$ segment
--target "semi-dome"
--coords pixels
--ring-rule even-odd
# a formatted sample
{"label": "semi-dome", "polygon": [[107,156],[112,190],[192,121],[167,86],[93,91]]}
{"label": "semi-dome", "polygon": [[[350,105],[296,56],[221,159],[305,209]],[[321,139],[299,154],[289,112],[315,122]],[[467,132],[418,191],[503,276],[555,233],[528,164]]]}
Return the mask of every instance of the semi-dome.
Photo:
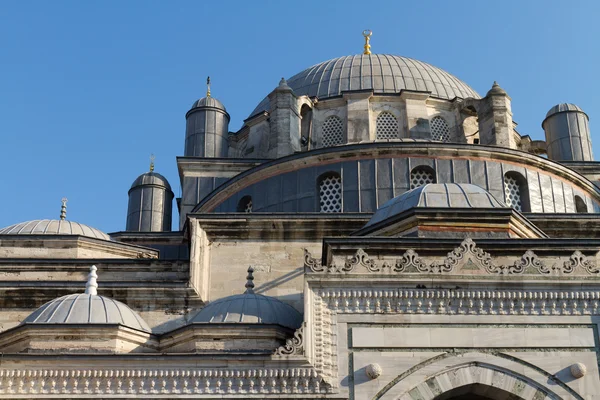
{"label": "semi-dome", "polygon": [[365,226],[367,227],[387,219],[393,216],[415,207],[446,208],[507,208],[508,206],[498,200],[491,194],[484,189],[476,185],[461,183],[445,183],[443,184],[427,184],[406,192],[390,200],[377,209],[373,216]]}
{"label": "semi-dome", "polygon": [[33,220],[19,223],[0,229],[0,235],[78,235],[106,240],[110,240],[109,235],[95,228],[77,222],[65,220],[44,219],[40,220]]}
{"label": "semi-dome", "polygon": [[117,324],[151,333],[150,326],[134,311],[126,305],[113,299],[97,295],[96,290],[97,286],[96,279],[96,267],[92,265],[85,293],[67,295],[53,300],[43,305],[27,317],[21,324]]}
{"label": "semi-dome", "polygon": [[242,294],[226,297],[212,302],[202,309],[191,319],[190,323],[239,323],[262,324],[275,324],[292,329],[296,329],[301,326],[303,319],[302,315],[293,307],[275,298],[254,293],[252,279],[253,268],[248,268],[248,282],[246,285],[246,292]]}
{"label": "semi-dome", "polygon": [[[443,70],[421,61],[405,57],[385,54],[362,54],[335,58],[310,67],[288,79],[287,83],[297,96],[305,95],[322,99],[341,95],[343,91],[366,90],[372,90],[378,94],[389,94],[398,93],[402,90],[429,92],[435,97],[451,100],[456,97],[467,98],[481,98],[469,85],[454,76]],[[269,100],[265,97],[253,111],[250,116],[269,110]]]}
{"label": "semi-dome", "polygon": [[142,174],[136,178],[132,185],[130,190],[136,187],[141,186],[156,186],[168,189],[170,192],[171,187],[168,181],[165,177],[158,173],[151,171]]}
{"label": "semi-dome", "polygon": [[566,112],[571,111],[580,112],[584,113],[584,111],[578,106],[574,104],[568,103],[562,103],[554,106],[547,112],[546,117],[547,118],[554,114],[562,112]]}

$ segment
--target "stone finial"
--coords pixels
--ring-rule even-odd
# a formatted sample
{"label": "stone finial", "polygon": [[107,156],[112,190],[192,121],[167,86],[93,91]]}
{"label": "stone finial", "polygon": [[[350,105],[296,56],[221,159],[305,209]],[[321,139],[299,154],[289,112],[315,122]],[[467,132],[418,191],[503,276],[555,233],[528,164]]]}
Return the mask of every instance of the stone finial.
{"label": "stone finial", "polygon": [[506,91],[500,87],[500,85],[496,82],[498,81],[494,81],[494,82],[491,89],[488,92],[486,96],[493,95],[507,95]]}
{"label": "stone finial", "polygon": [[88,280],[87,280],[85,293],[88,294],[93,295],[97,295],[97,288],[98,286],[97,281],[98,275],[96,274],[97,268],[94,264],[90,268],[90,272],[88,275]]}
{"label": "stone finial", "polygon": [[292,91],[292,89],[287,83],[286,79],[282,77],[277,88],[275,89],[278,91]]}
{"label": "stone finial", "polygon": [[570,371],[573,377],[577,379],[581,378],[586,375],[587,371],[587,367],[582,363],[575,363],[577,364],[573,364],[570,368]]}
{"label": "stone finial", "polygon": [[375,363],[371,363],[373,364],[369,364],[366,368],[366,375],[371,379],[375,379],[379,377],[382,373],[382,369],[380,365]]}
{"label": "stone finial", "polygon": [[62,203],[61,205],[60,220],[65,220],[66,218],[66,208],[67,208],[66,204],[68,201],[69,200],[65,197],[63,197],[61,201]]}
{"label": "stone finial", "polygon": [[246,290],[245,293],[248,294],[254,294],[254,288],[255,286],[253,282],[254,278],[253,275],[254,269],[250,266],[247,271],[248,273],[247,278],[246,276],[247,281],[245,285]]}

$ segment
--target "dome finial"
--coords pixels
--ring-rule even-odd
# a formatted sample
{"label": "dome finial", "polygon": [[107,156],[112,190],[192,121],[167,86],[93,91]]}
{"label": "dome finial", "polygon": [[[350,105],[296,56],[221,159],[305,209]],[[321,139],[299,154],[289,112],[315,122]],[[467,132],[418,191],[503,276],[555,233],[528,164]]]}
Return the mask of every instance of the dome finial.
{"label": "dome finial", "polygon": [[61,200],[62,203],[61,208],[60,216],[60,220],[65,220],[66,218],[66,204],[68,200],[65,196]]}
{"label": "dome finial", "polygon": [[369,29],[365,30],[362,33],[365,39],[364,51],[363,54],[365,55],[369,55],[371,54],[370,38],[372,34],[372,31]]}
{"label": "dome finial", "polygon": [[90,272],[88,275],[88,280],[87,280],[85,293],[88,294],[93,295],[97,295],[97,288],[98,286],[97,281],[98,275],[96,274],[97,268],[94,264],[90,268]]}
{"label": "dome finial", "polygon": [[210,76],[208,76],[207,79],[206,84],[207,82],[207,89],[206,96],[207,98],[211,97],[210,84]]}
{"label": "dome finial", "polygon": [[154,166],[155,156],[156,155],[152,154],[150,156],[150,172],[153,172],[154,170]]}
{"label": "dome finial", "polygon": [[253,294],[254,292],[254,286],[255,286],[253,282],[254,278],[253,275],[254,269],[250,266],[247,271],[248,273],[247,278],[246,276],[247,281],[245,285],[246,289],[245,293],[248,294]]}

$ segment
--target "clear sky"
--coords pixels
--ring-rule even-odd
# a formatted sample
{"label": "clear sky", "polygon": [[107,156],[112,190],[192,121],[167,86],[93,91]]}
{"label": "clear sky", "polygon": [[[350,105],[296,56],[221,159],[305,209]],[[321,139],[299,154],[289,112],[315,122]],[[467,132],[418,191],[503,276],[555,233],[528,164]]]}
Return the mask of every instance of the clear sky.
{"label": "clear sky", "polygon": [[181,193],[175,157],[183,154],[185,115],[194,100],[204,95],[206,75],[211,75],[213,96],[224,102],[232,118],[229,130],[236,131],[258,102],[275,87],[282,76],[288,77],[318,62],[363,51],[362,29],[373,29],[372,52],[405,55],[433,64],[463,79],[483,96],[496,79],[512,98],[512,112],[520,133],[543,139],[541,123],[548,109],[558,102],[572,102],[582,107],[589,116],[596,157],[600,159],[600,82],[597,71],[600,58],[600,1],[515,0],[487,1],[255,1],[6,1],[0,6],[0,227],[31,219],[58,218],[62,196],[68,197],[68,219],[85,223],[111,233],[125,228],[128,189],[135,178],[148,169],[150,153],[156,154],[156,170],[168,178],[177,198]]}

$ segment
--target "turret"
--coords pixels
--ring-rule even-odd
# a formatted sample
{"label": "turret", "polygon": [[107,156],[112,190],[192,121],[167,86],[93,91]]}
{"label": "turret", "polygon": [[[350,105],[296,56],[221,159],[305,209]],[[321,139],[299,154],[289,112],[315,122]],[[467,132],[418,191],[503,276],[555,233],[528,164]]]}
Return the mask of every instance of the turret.
{"label": "turret", "polygon": [[212,97],[210,91],[210,78],[207,79],[207,96],[196,101],[186,115],[186,134],[184,156],[207,157],[227,157],[228,153],[228,126],[230,117],[222,103],[218,100]]}
{"label": "turret", "polygon": [[169,183],[165,177],[159,174],[154,172],[154,165],[151,161],[150,171],[139,176],[133,183],[128,193],[129,197],[126,231],[143,232],[158,232],[171,231],[172,215],[172,203],[174,196]]}
{"label": "turret", "polygon": [[547,154],[549,159],[560,161],[594,161],[593,157],[589,127],[589,118],[581,108],[573,104],[562,103],[552,107],[548,112],[542,124],[545,134],[547,145]]}

